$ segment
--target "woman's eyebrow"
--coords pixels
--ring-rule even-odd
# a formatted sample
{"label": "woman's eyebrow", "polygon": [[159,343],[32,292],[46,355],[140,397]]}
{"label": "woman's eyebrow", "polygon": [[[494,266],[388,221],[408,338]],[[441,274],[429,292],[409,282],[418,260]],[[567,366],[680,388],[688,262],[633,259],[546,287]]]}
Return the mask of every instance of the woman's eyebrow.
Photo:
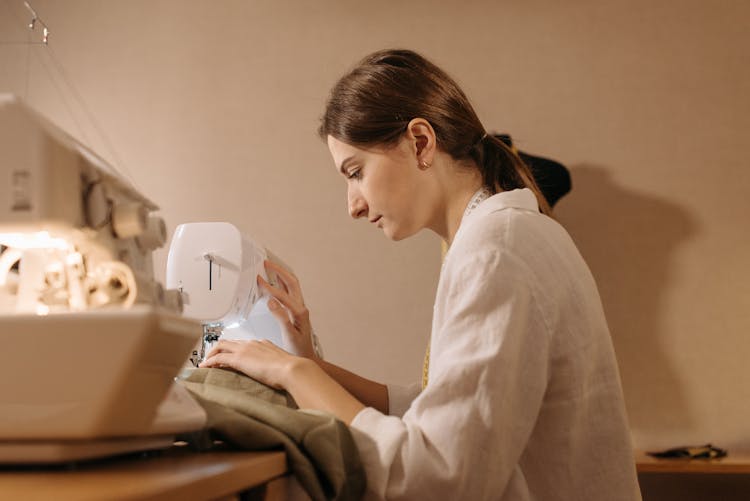
{"label": "woman's eyebrow", "polygon": [[354,160],[354,156],[350,156],[343,161],[339,169],[341,173],[341,174],[346,175],[346,166]]}

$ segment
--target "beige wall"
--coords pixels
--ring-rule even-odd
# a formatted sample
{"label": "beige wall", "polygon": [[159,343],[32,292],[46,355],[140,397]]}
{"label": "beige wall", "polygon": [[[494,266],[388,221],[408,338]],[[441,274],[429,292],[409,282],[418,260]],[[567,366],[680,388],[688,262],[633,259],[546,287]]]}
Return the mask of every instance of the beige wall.
{"label": "beige wall", "polygon": [[[34,0],[34,6],[52,29],[51,49],[108,139],[104,140],[44,49],[0,44],[0,90],[26,94],[30,103],[126,170],[142,190],[160,205],[171,230],[181,221],[230,220],[266,244],[296,268],[329,359],[381,380],[404,383],[418,378],[439,268],[439,242],[428,233],[395,245],[364,223],[348,220],[344,187],[315,131],[328,90],[338,76],[367,52],[383,47],[402,46],[420,50],[456,76],[474,102],[488,130],[511,132],[523,150],[554,157],[571,168],[575,190],[559,204],[558,217],[569,229],[598,279],[620,364],[636,445],[652,447],[711,441],[721,446],[750,448],[750,291],[749,170],[746,133],[750,132],[748,1],[553,1],[549,0],[435,2],[143,1],[118,2]],[[24,23],[28,21],[20,0],[0,2],[0,42],[25,41]],[[159,253],[156,265],[164,267],[165,252]]]}

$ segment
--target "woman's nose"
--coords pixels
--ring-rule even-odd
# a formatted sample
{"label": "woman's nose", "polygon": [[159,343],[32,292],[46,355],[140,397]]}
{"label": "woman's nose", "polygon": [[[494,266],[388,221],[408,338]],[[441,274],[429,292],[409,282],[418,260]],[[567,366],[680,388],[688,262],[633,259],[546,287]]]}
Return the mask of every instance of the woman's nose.
{"label": "woman's nose", "polygon": [[363,198],[356,193],[352,193],[351,190],[348,194],[348,205],[349,213],[351,217],[356,219],[367,216],[368,208],[366,203]]}

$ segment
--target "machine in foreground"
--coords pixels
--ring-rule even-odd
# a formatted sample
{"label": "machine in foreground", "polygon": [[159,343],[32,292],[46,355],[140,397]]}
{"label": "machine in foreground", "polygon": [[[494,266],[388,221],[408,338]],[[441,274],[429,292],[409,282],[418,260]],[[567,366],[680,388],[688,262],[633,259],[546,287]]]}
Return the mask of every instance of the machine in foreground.
{"label": "machine in foreground", "polygon": [[3,348],[0,366],[0,463],[16,463],[65,461],[171,445],[175,434],[202,428],[206,413],[174,379],[203,333],[200,323],[181,316],[180,291],[166,290],[153,278],[152,251],[166,243],[165,223],[154,214],[158,207],[139,193],[101,158],[11,95],[0,95],[0,314],[0,344]]}

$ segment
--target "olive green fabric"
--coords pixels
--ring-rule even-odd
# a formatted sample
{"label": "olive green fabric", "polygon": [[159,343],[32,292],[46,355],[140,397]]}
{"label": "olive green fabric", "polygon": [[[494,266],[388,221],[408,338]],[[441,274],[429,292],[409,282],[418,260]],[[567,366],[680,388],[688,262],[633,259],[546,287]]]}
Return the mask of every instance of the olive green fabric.
{"label": "olive green fabric", "polygon": [[204,408],[208,417],[206,431],[185,438],[200,449],[211,447],[215,438],[245,450],[266,450],[283,448],[286,452],[290,469],[313,500],[360,500],[365,488],[365,475],[355,443],[347,426],[332,416],[321,412],[298,410],[293,400],[288,394],[273,389],[237,372],[221,369],[195,369],[183,375],[182,382]]}

